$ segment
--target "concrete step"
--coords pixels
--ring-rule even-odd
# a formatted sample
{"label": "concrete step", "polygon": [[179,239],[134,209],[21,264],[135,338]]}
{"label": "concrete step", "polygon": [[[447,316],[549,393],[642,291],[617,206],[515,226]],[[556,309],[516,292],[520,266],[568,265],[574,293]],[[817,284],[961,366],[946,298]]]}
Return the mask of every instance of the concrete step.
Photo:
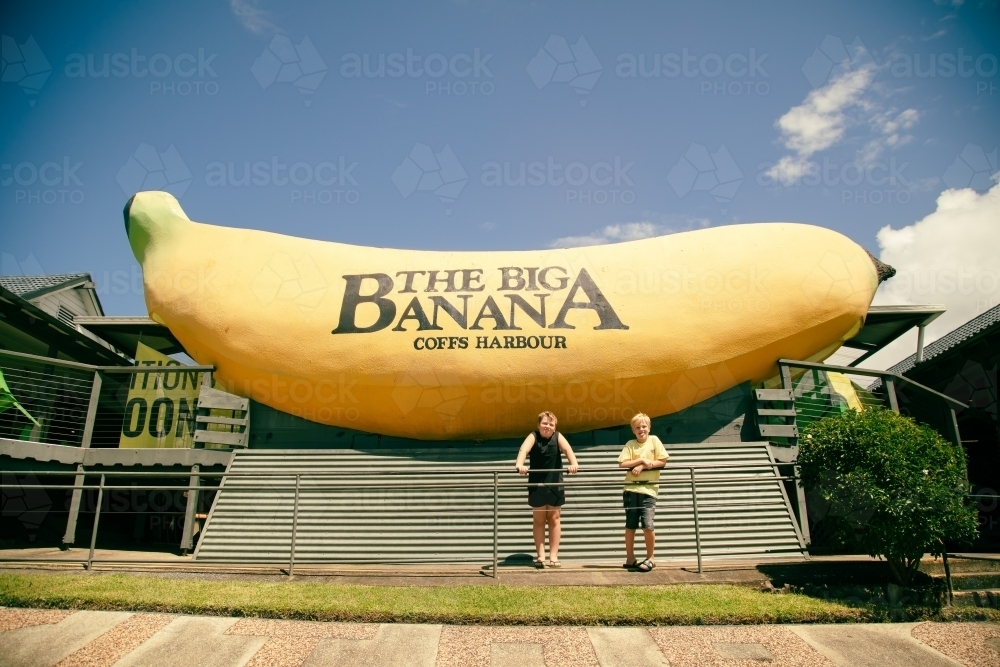
{"label": "concrete step", "polygon": [[[952,572],[952,584],[953,590],[960,590],[967,591],[987,589],[1000,588],[1000,572],[996,573],[958,573]],[[944,574],[940,575],[934,575],[935,579],[944,580]]]}
{"label": "concrete step", "polygon": [[[952,585],[953,591],[983,591],[987,589],[1000,588],[1000,559],[989,557],[952,557],[948,558],[951,572]],[[945,580],[943,559],[926,559],[921,562],[920,570],[938,580]]]}
{"label": "concrete step", "polygon": [[957,607],[970,607],[991,608],[1000,609],[1000,588],[990,589],[963,591],[955,591],[953,604]]}
{"label": "concrete step", "polygon": [[[949,565],[953,576],[959,573],[1000,573],[1000,559],[986,558],[960,558],[952,556],[949,560]],[[921,562],[920,571],[933,576],[944,575],[943,559],[926,559]]]}

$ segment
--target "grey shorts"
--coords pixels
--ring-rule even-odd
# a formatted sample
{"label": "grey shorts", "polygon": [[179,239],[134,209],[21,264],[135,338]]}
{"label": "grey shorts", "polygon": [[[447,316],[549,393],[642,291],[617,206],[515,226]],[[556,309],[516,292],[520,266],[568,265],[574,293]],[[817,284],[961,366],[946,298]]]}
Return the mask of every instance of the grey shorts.
{"label": "grey shorts", "polygon": [[647,494],[623,491],[623,503],[626,514],[626,529],[635,530],[641,526],[644,530],[653,531],[656,502],[656,498]]}

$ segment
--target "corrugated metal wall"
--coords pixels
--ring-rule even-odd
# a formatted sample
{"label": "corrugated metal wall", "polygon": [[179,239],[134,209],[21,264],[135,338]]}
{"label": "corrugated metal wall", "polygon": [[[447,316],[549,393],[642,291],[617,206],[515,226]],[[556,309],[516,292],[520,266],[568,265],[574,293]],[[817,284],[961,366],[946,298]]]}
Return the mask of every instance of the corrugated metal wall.
{"label": "corrugated metal wall", "polygon": [[[498,499],[500,560],[516,554],[533,554],[530,511],[526,500],[525,479],[512,471],[516,450],[477,449],[405,450],[250,450],[237,452],[228,471],[261,475],[228,479],[219,492],[195,554],[197,560],[210,562],[287,563],[291,544],[295,474],[301,474],[295,563],[492,562],[493,551],[494,474],[471,469],[502,467]],[[806,551],[780,481],[776,479],[766,443],[668,445],[671,459],[663,473],[657,512],[658,558],[695,556],[695,533],[688,465],[742,464],[744,468],[697,472],[700,531],[703,556],[800,554]],[[583,471],[567,478],[567,503],[564,508],[561,560],[612,560],[623,556],[624,514],[620,503],[625,470],[616,469],[619,446],[598,446],[576,451]],[[430,488],[429,484],[448,484],[447,488]]]}

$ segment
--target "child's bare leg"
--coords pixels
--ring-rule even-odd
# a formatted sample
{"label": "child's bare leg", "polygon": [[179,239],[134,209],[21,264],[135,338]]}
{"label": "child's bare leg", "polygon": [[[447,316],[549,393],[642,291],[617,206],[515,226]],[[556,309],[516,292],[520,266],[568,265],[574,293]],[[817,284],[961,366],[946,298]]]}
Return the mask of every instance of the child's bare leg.
{"label": "child's bare leg", "polygon": [[550,507],[547,512],[549,533],[549,552],[551,561],[559,561],[559,550],[561,535],[561,511],[559,507]]}
{"label": "child's bare leg", "polygon": [[655,532],[652,530],[644,530],[643,533],[646,551],[646,558],[651,561],[654,561],[655,539]]}
{"label": "child's bare leg", "polygon": [[533,536],[536,552],[537,560],[541,561],[545,561],[545,551],[544,547],[545,539],[545,527],[547,511],[545,507],[533,508]]}
{"label": "child's bare leg", "polygon": [[636,529],[625,529],[625,536],[626,558],[626,563],[631,563],[635,562],[634,547]]}

